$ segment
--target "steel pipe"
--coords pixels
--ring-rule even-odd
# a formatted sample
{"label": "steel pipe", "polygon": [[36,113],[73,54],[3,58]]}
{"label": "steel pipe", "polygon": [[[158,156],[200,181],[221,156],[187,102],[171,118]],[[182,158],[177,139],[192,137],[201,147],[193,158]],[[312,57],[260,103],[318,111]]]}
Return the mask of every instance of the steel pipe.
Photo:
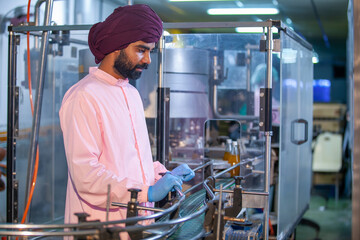
{"label": "steel pipe", "polygon": [[[41,54],[41,59],[39,72],[40,74],[37,86],[36,93],[36,97],[34,111],[32,127],[32,132],[30,142],[30,146],[28,166],[27,173],[27,185],[26,189],[25,206],[28,199],[28,196],[30,191],[32,175],[32,171],[34,167],[34,163],[36,158],[38,142],[41,115],[41,111],[43,96],[43,94],[45,79],[46,68],[48,48],[49,41],[48,43],[49,36],[47,31],[44,31],[42,35],[42,42],[40,54]],[[45,20],[45,24],[50,25],[51,15],[53,0],[46,0]]]}

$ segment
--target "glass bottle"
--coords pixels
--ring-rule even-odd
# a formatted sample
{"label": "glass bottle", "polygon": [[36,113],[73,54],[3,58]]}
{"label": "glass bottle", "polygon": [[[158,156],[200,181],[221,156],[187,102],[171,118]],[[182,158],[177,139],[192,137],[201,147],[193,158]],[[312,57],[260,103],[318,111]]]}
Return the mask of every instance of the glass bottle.
{"label": "glass bottle", "polygon": [[228,161],[231,153],[232,145],[232,140],[230,139],[226,139],[225,152],[223,158],[223,160]]}
{"label": "glass bottle", "polygon": [[[232,143],[232,147],[230,156],[228,162],[233,166],[238,163],[240,162],[240,157],[239,152],[238,145],[237,141],[233,141]],[[237,167],[230,171],[230,173],[232,177],[237,176],[239,176],[240,172],[240,166]]]}

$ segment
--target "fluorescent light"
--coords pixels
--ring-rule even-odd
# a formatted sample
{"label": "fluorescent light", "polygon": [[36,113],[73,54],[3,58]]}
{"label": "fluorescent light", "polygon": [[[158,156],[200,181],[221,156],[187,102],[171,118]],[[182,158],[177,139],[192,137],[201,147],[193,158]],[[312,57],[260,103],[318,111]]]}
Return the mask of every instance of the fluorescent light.
{"label": "fluorescent light", "polygon": [[312,60],[313,64],[317,64],[319,61],[318,57],[314,57],[316,56],[312,57]]}
{"label": "fluorescent light", "polygon": [[275,15],[279,13],[279,10],[276,8],[211,8],[213,9],[208,9],[207,12],[210,15]]}
{"label": "fluorescent light", "polygon": [[[239,27],[235,28],[235,31],[239,33],[263,33],[263,27]],[[274,33],[278,33],[278,29],[276,27],[272,27],[273,34]],[[265,28],[265,32],[267,32],[267,28]]]}
{"label": "fluorescent light", "polygon": [[318,55],[314,50],[312,60],[313,64],[315,64],[319,63],[319,56]]}

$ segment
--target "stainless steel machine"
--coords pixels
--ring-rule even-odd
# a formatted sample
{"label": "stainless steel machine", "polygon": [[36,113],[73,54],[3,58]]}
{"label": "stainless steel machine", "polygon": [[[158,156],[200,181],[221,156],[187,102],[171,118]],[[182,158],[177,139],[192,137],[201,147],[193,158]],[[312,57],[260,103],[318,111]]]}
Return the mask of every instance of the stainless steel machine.
{"label": "stainless steel machine", "polygon": [[[9,106],[7,156],[8,175],[7,224],[0,224],[0,235],[11,236],[60,236],[71,235],[80,240],[83,236],[105,239],[117,239],[119,232],[127,232],[136,239],[143,238],[155,239],[165,237],[175,239],[191,238],[218,239],[229,239],[235,235],[248,236],[254,239],[285,239],[290,235],[308,207],[310,196],[311,174],[312,78],[312,47],[279,21],[275,21],[248,23],[164,23],[164,29],[201,28],[212,28],[214,33],[178,34],[163,37],[152,57],[152,64],[138,81],[131,83],[138,89],[143,100],[154,159],[162,161],[169,169],[185,161],[197,172],[194,180],[174,197],[165,200],[165,204],[153,209],[155,213],[147,217],[137,217],[135,209],[141,209],[136,203],[136,191],[128,203],[112,203],[113,205],[128,208],[128,219],[111,222],[87,223],[85,215],[79,215],[79,224],[61,225],[67,176],[66,163],[58,117],[58,112],[63,95],[87,70],[86,57],[89,51],[85,42],[90,25],[62,26],[22,26],[9,28]],[[24,75],[25,63],[21,59],[26,49],[23,34],[30,30],[37,38],[42,32],[41,41],[39,80],[36,91],[39,100],[31,125],[29,119],[30,113],[28,101],[21,101],[21,93],[26,93],[26,87],[17,82],[18,77]],[[30,221],[35,224],[17,225],[18,219],[22,214],[27,183],[23,176],[33,168],[34,148],[39,143],[41,168],[31,210]],[[226,139],[237,142],[240,152],[240,161],[234,165],[223,159]],[[217,33],[218,29],[238,27],[249,27],[258,26],[264,28],[264,33],[244,34],[229,34]],[[155,219],[156,223],[146,226],[135,224],[145,219]],[[272,158],[272,151],[279,152],[275,170]],[[275,216],[277,227],[269,225],[269,215]],[[61,55],[48,49],[51,41],[50,49],[62,49]],[[231,176],[230,171],[239,168],[239,174]],[[119,223],[124,223],[126,227],[113,227]],[[273,33],[273,28],[278,28],[279,34]],[[48,109],[41,114],[41,107]]]}

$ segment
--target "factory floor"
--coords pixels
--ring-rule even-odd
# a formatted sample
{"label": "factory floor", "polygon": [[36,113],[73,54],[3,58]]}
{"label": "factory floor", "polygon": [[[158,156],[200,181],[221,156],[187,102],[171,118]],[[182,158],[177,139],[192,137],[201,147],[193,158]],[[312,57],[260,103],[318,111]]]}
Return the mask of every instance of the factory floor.
{"label": "factory floor", "polygon": [[316,229],[305,224],[299,224],[296,230],[295,240],[310,240],[314,239],[319,240],[351,240],[351,220],[352,216],[351,203],[351,199],[342,197],[336,202],[335,198],[331,197],[327,199],[323,196],[316,194],[311,195],[310,205],[308,211],[305,213],[304,218],[305,219],[315,222],[319,225],[320,229],[317,236]]}

